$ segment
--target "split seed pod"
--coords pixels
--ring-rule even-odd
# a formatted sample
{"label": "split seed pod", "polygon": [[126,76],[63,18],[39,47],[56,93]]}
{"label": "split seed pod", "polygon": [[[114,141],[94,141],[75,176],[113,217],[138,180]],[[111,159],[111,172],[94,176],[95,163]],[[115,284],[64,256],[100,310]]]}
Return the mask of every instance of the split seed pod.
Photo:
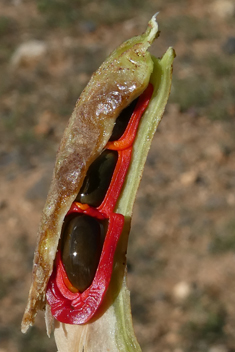
{"label": "split seed pod", "polygon": [[[106,147],[111,135],[117,118],[127,106],[144,92],[150,83],[153,85],[153,94],[146,111],[143,115],[133,142],[133,149],[130,164],[125,179],[125,183],[121,190],[114,208],[114,214],[122,214],[125,220],[123,229],[114,254],[112,276],[105,296],[92,320],[86,325],[72,325],[57,323],[55,332],[59,351],[98,351],[109,350],[113,352],[118,351],[141,351],[134,335],[131,321],[129,295],[125,285],[126,251],[133,205],[143,170],[144,165],[151,142],[164,110],[170,90],[171,82],[172,64],[174,57],[174,50],[169,48],[161,60],[152,57],[147,50],[158,34],[158,26],[154,15],[149,23],[146,31],[143,35],[130,39],[115,50],[94,74],[78,100],[63,137],[58,152],[52,182],[42,216],[38,234],[38,242],[34,257],[33,278],[28,301],[22,323],[22,331],[26,332],[29,326],[33,324],[38,310],[46,308],[46,289],[52,273],[64,220],[81,188],[90,165],[95,161]],[[48,327],[51,321],[46,318]],[[47,304],[47,312],[51,311]]]}

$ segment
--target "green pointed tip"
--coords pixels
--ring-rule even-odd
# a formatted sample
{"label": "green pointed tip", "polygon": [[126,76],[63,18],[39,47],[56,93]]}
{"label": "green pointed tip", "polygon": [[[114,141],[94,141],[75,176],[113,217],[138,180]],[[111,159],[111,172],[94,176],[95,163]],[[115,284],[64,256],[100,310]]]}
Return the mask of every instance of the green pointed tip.
{"label": "green pointed tip", "polygon": [[159,13],[158,11],[151,19],[148,23],[148,26],[145,33],[144,34],[149,44],[150,46],[154,40],[155,39],[159,36],[158,25],[156,18]]}

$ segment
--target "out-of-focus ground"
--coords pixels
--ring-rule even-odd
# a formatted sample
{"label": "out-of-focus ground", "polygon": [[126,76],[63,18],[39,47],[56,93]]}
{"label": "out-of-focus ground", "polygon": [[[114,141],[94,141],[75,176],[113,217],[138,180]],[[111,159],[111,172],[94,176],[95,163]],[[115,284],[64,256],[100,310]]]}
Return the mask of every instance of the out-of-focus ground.
{"label": "out-of-focus ground", "polygon": [[177,0],[145,0],[103,0],[98,1],[80,0],[63,1],[59,0],[1,0],[0,5],[0,193],[0,352],[47,352],[56,351],[54,340],[46,336],[42,313],[38,316],[35,326],[24,336],[20,331],[20,323],[26,302],[31,276],[31,268],[38,224],[50,181],[57,147],[76,100],[92,73],[112,50],[124,40],[144,31],[151,16],[157,11],[161,36],[154,44],[151,50],[154,55],[161,56],[170,45],[176,49],[172,93],[163,120],[153,142],[136,202],[128,253],[129,272],[128,279],[132,302],[135,331],[144,352],[235,352],[235,111],[235,4],[233,0]]}

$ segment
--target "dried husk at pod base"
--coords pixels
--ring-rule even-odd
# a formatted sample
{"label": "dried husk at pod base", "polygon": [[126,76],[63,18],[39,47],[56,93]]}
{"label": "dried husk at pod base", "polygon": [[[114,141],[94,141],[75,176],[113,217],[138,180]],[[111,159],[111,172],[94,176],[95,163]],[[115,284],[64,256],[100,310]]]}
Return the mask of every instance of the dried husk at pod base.
{"label": "dried husk at pod base", "polygon": [[45,308],[45,291],[51,274],[60,236],[64,218],[81,187],[87,171],[90,165],[102,151],[110,138],[116,119],[122,110],[127,106],[146,89],[153,69],[153,62],[150,54],[147,50],[157,35],[159,29],[154,16],[149,23],[146,31],[143,35],[135,37],[122,44],[119,48],[115,50],[94,74],[78,100],[63,137],[57,155],[56,162],[52,181],[46,203],[43,212],[38,233],[38,242],[34,257],[33,276],[28,302],[22,322],[22,332],[26,332],[29,326],[33,324],[38,310]]}
{"label": "dried husk at pod base", "polygon": [[125,226],[116,251],[114,269],[112,278],[106,300],[100,310],[100,314],[95,321],[84,325],[70,325],[56,322],[55,329],[55,337],[58,349],[58,352],[103,352],[107,351],[118,352],[141,352],[141,349],[136,339],[133,328],[132,321],[130,303],[130,294],[126,285],[126,252],[132,212],[137,190],[140,182],[144,166],[153,136],[160,122],[170,93],[172,72],[172,65],[175,55],[174,49],[169,48],[161,60],[153,57],[154,67],[150,80],[154,87],[153,95],[148,107],[141,120],[135,141],[132,159],[124,186],[115,211],[125,216]]}

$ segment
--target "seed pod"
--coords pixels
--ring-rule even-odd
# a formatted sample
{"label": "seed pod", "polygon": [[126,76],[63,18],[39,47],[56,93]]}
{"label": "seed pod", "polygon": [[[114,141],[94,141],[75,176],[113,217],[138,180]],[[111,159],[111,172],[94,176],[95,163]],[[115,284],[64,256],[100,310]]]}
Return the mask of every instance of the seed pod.
{"label": "seed pod", "polygon": [[98,318],[90,324],[81,325],[57,324],[55,331],[55,336],[58,352],[70,351],[71,352],[82,352],[103,351],[108,350],[114,352],[141,352],[141,349],[136,339],[133,328],[130,307],[130,294],[126,286],[126,254],[131,215],[136,194],[152,139],[162,117],[169,94],[171,85],[172,65],[175,55],[174,50],[170,47],[161,59],[152,58],[154,63],[154,69],[152,74],[150,80],[154,87],[153,95],[146,111],[141,119],[133,146],[133,154],[129,169],[125,179],[125,184],[115,208],[115,212],[125,215],[125,225],[115,255],[114,269],[106,299],[106,305],[103,305],[103,309]]}
{"label": "seed pod", "polygon": [[28,302],[22,322],[22,331],[26,332],[29,326],[33,324],[37,311],[45,308],[45,291],[53,269],[53,263],[55,258],[64,218],[81,187],[88,169],[91,164],[100,154],[110,138],[116,119],[122,110],[126,107],[146,89],[154,66],[151,56],[147,50],[157,35],[158,27],[154,17],[149,23],[147,30],[143,35],[135,37],[127,41],[117,48],[93,75],[90,81],[77,102],[59,147],[52,181],[38,231],[38,244],[35,251],[33,267],[33,278],[29,294]]}
{"label": "seed pod", "polygon": [[[98,297],[99,314],[95,319],[84,325],[57,324],[55,335],[59,352],[63,351],[99,351],[109,350],[113,352],[141,352],[133,331],[130,310],[129,293],[126,288],[125,272],[127,243],[134,200],[153,135],[161,119],[170,90],[172,66],[174,51],[170,47],[162,59],[152,58],[146,50],[157,35],[158,28],[155,15],[150,22],[146,32],[141,36],[132,39],[124,43],[111,55],[94,75],[78,101],[61,143],[56,162],[52,183],[44,210],[39,230],[39,239],[35,254],[34,263],[33,279],[28,302],[22,324],[22,329],[24,333],[33,322],[38,309],[43,309],[45,305],[45,290],[50,277],[48,288],[53,280],[52,270],[63,222],[66,215],[81,188],[88,169],[92,163],[102,152],[105,147],[110,148],[110,138],[117,118],[123,110],[137,97],[144,91],[150,81],[154,89],[150,103],[139,124],[137,135],[135,130],[131,148],[124,143],[120,152],[126,159],[125,165],[129,165],[128,174],[125,173],[125,184],[115,200],[114,208],[108,213],[109,221],[109,228],[105,238],[97,272],[101,271],[103,275],[96,275],[91,286],[81,294],[85,303],[79,313],[80,318],[89,314],[93,306],[94,297]],[[56,301],[58,292],[53,284],[47,291],[47,296],[51,288],[52,300]],[[69,312],[73,317],[74,324],[82,324],[81,319],[76,323],[77,313],[68,307]],[[104,285],[108,290],[105,297],[98,294]],[[129,166],[130,156],[125,148],[129,148],[134,152]],[[90,209],[91,213],[97,215],[97,209]],[[94,295],[85,295],[88,290],[93,291]],[[80,298],[78,294],[76,303],[79,308]],[[60,313],[60,301],[55,316]],[[50,324],[46,312],[46,322]],[[70,291],[69,295],[74,297],[74,293]],[[106,280],[107,276],[111,277],[111,281]],[[65,322],[70,322],[68,318]]]}

